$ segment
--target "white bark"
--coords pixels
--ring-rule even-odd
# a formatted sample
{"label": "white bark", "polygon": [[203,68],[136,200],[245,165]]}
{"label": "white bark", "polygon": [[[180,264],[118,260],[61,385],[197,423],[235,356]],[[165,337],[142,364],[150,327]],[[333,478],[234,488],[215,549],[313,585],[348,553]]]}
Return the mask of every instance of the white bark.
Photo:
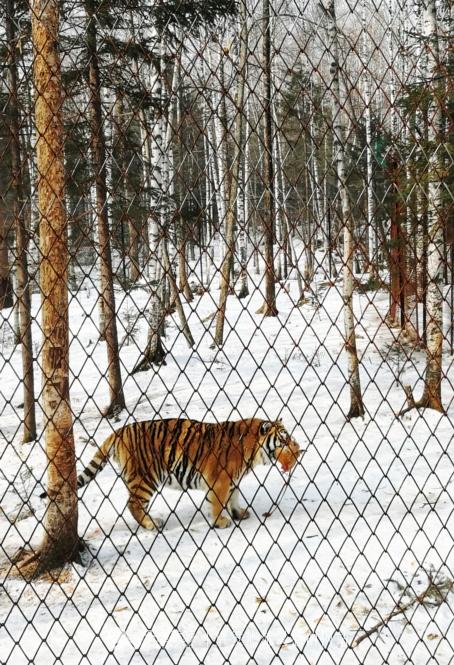
{"label": "white bark", "polygon": [[323,5],[328,21],[329,55],[331,59],[330,68],[331,77],[330,88],[332,101],[333,129],[333,142],[334,162],[337,175],[338,187],[341,203],[344,234],[343,285],[345,343],[348,356],[348,378],[350,389],[350,408],[347,418],[362,416],[364,412],[362,397],[356,341],[355,324],[353,306],[353,257],[354,251],[353,228],[353,220],[347,184],[346,163],[342,119],[343,107],[340,88],[339,75],[338,38],[334,0],[324,0]]}
{"label": "white bark", "polygon": [[159,104],[160,108],[154,110],[154,115],[150,129],[151,158],[150,189],[150,209],[151,217],[149,225],[149,243],[150,247],[149,270],[150,301],[149,306],[149,330],[144,362],[145,369],[149,363],[162,362],[164,356],[161,345],[161,329],[164,318],[163,270],[160,264],[163,221],[163,201],[165,194],[163,190],[163,164],[165,132],[162,104],[163,93],[162,88],[161,55],[161,46],[160,41],[156,39],[156,51],[155,56],[158,60],[158,67],[154,66],[150,69],[150,91]]}
{"label": "white bark", "polygon": [[249,294],[248,283],[247,265],[248,247],[248,233],[245,231],[247,226],[245,192],[245,162],[244,155],[241,155],[241,163],[239,173],[237,207],[237,222],[239,230],[238,235],[239,258],[240,274],[240,288],[238,294],[239,297],[244,297]]}
{"label": "white bark", "polygon": [[312,168],[314,187],[314,195],[315,211],[317,224],[321,230],[322,227],[322,221],[324,217],[324,209],[322,204],[321,189],[321,183],[317,155],[316,132],[315,119],[316,115],[313,102],[313,89],[311,85],[311,94],[309,100],[309,127],[308,127],[310,143],[310,161]]}
{"label": "white bark", "polygon": [[[417,205],[416,214],[417,218],[416,237],[416,298],[417,302],[422,302],[424,298],[424,287],[425,271],[424,258],[426,239],[424,230],[427,201],[428,196],[425,179],[421,179],[418,183],[417,188]],[[423,143],[425,139],[425,121],[422,109],[417,109],[415,121],[417,135],[415,151],[416,159],[419,161],[424,159],[424,150]],[[421,42],[418,38],[416,56],[416,83],[420,86],[427,77],[427,58],[422,48]],[[420,35],[423,29],[422,0],[415,0],[414,4],[416,16],[416,30]]]}
{"label": "white bark", "polygon": [[377,258],[376,254],[377,242],[377,236],[374,224],[374,197],[373,174],[372,133],[371,92],[371,78],[368,70],[369,54],[369,39],[367,29],[367,23],[366,2],[363,0],[362,9],[363,46],[362,53],[363,57],[362,68],[363,73],[362,80],[364,103],[366,138],[366,190],[367,222],[368,255],[369,261],[369,272],[374,277],[377,271],[376,266]]}
{"label": "white bark", "polygon": [[208,56],[210,69],[210,74],[217,73],[214,76],[214,85],[221,88],[221,92],[214,90],[210,98],[210,110],[211,130],[210,134],[212,155],[214,169],[216,201],[217,205],[219,220],[219,228],[223,236],[227,205],[226,187],[227,183],[227,160],[226,143],[221,119],[222,109],[222,99],[224,84],[224,73],[222,65],[221,57],[215,64],[210,50]]}
{"label": "white bark", "polygon": [[424,23],[424,31],[427,54],[427,68],[429,77],[427,88],[430,92],[430,101],[428,113],[428,140],[430,146],[428,164],[428,201],[427,205],[428,227],[428,245],[427,254],[428,258],[427,313],[427,360],[425,386],[423,401],[425,405],[442,411],[441,396],[443,325],[443,261],[444,255],[442,181],[443,161],[442,112],[441,87],[438,79],[440,63],[435,0],[425,0]]}

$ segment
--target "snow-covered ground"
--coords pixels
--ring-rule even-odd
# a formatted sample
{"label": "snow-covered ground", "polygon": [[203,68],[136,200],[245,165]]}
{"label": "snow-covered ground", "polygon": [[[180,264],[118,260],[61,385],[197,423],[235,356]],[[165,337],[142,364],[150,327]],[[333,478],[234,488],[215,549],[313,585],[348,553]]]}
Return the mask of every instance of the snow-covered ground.
{"label": "snow-covered ground", "polygon": [[[259,468],[242,482],[243,503],[252,504],[252,518],[224,531],[208,528],[202,494],[164,490],[150,510],[166,519],[164,532],[156,534],[138,528],[125,506],[126,490],[113,469],[108,467],[85,491],[80,501],[80,533],[93,553],[89,567],[75,566],[56,584],[42,581],[27,585],[7,575],[0,588],[0,662],[15,665],[61,663],[224,663],[450,663],[454,657],[453,592],[441,605],[417,604],[352,650],[352,641],[367,628],[426,587],[428,571],[434,570],[447,586],[454,577],[454,515],[453,508],[454,444],[451,355],[445,354],[444,402],[449,414],[411,412],[400,419],[395,415],[404,405],[403,384],[410,384],[419,396],[425,361],[422,352],[399,353],[392,337],[397,333],[383,324],[389,300],[384,290],[354,296],[366,418],[347,423],[346,359],[342,339],[342,301],[338,287],[319,281],[314,298],[298,308],[296,281],[278,292],[279,317],[267,319],[255,313],[264,299],[258,290],[245,300],[229,297],[224,348],[211,349],[214,328],[209,318],[219,293],[215,289],[184,306],[197,347],[190,351],[173,318],[167,329],[167,366],[130,376],[146,339],[146,319],[140,315],[136,331],[120,349],[127,408],[114,423],[101,416],[107,397],[105,345],[97,341],[96,295],[88,277],[71,302],[71,394],[78,454],[85,463],[111,429],[134,419],[184,415],[196,419],[222,420],[253,416],[280,418],[307,451],[282,497],[284,479],[277,468]],[[0,484],[2,557],[12,553],[25,542],[39,543],[45,504],[38,497],[46,462],[41,443],[20,447],[21,412],[20,351],[11,346],[6,320],[1,327],[3,359],[0,392]],[[137,313],[146,311],[147,291],[139,288],[128,294],[116,291],[120,310],[120,339]],[[22,506],[22,519],[12,520],[27,495],[34,513]],[[271,515],[264,516],[279,496],[281,502]]]}

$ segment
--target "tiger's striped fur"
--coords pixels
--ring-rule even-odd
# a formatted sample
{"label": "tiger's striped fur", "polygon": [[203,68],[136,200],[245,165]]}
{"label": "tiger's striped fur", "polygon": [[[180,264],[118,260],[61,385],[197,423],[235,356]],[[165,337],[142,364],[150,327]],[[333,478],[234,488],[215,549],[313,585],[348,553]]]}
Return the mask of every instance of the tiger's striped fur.
{"label": "tiger's striped fur", "polygon": [[243,519],[249,516],[248,511],[239,505],[237,487],[240,480],[255,464],[271,463],[274,459],[281,463],[283,470],[290,470],[294,466],[301,451],[298,445],[287,432],[280,421],[274,422],[254,418],[244,420],[216,423],[208,423],[185,419],[170,419],[135,422],[125,426],[114,432],[106,439],[85,469],[78,477],[78,488],[83,487],[97,475],[111,458],[118,464],[129,492],[128,508],[139,524],[148,529],[161,528],[161,521],[149,516],[146,511],[149,500],[155,491],[164,484],[181,489],[201,489],[205,491],[211,505],[213,525],[222,528],[230,525],[231,521],[223,512],[228,508],[235,519]]}

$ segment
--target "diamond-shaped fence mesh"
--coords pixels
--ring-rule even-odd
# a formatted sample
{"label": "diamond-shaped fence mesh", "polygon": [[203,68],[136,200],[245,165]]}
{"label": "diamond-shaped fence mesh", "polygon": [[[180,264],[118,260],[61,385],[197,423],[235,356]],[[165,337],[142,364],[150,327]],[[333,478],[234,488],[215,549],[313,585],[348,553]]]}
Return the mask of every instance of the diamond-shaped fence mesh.
{"label": "diamond-shaped fence mesh", "polygon": [[110,0],[5,0],[1,5],[0,226],[0,534],[0,661],[5,664],[274,663],[438,663],[454,663],[454,458],[453,397],[454,165],[454,6],[451,0],[354,0],[237,0]]}

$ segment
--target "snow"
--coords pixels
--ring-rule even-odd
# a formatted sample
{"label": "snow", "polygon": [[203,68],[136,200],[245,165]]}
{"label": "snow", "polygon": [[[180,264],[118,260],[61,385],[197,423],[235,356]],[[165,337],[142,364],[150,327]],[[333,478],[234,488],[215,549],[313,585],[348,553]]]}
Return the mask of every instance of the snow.
{"label": "snow", "polygon": [[[167,365],[130,376],[146,339],[146,289],[115,293],[120,310],[119,338],[124,337],[127,320],[138,319],[135,336],[120,348],[127,408],[114,423],[100,415],[107,401],[106,346],[97,340],[96,293],[89,277],[71,299],[71,395],[78,455],[82,463],[88,461],[99,444],[112,429],[132,420],[174,416],[219,420],[254,416],[281,419],[306,452],[283,493],[285,479],[277,468],[259,467],[241,483],[242,503],[251,505],[252,518],[223,531],[209,528],[202,493],[164,490],[154,501],[150,511],[166,520],[163,533],[151,533],[137,526],[126,508],[126,491],[114,468],[109,465],[80,496],[80,532],[92,553],[87,567],[73,565],[57,584],[42,580],[28,585],[7,574],[0,589],[0,661],[16,664],[87,663],[227,663],[449,663],[454,656],[452,591],[439,607],[418,604],[352,650],[353,639],[394,609],[406,584],[417,594],[423,590],[429,569],[452,580],[454,517],[452,498],[454,467],[451,383],[452,357],[446,348],[444,398],[448,414],[410,412],[400,419],[395,415],[404,405],[403,384],[410,384],[419,396],[425,364],[423,352],[397,353],[396,331],[384,324],[389,298],[383,290],[354,296],[366,418],[347,423],[346,357],[342,339],[342,298],[338,287],[320,279],[315,287],[316,297],[298,308],[296,280],[278,291],[279,317],[266,319],[255,313],[264,299],[258,288],[244,301],[229,296],[224,347],[212,350],[214,327],[207,318],[216,309],[217,289],[184,305],[197,348],[189,350],[174,318],[167,329]],[[38,498],[46,462],[41,441],[20,447],[21,416],[20,353],[7,337],[8,312],[4,313],[0,397],[1,465],[0,482],[2,557],[10,555],[24,543],[39,543],[45,503]],[[35,322],[36,388],[39,394],[39,325]],[[32,304],[39,321],[39,298],[35,294]],[[34,515],[21,504],[29,496]],[[264,516],[279,497],[279,504],[269,517]],[[25,518],[13,520],[20,507]]]}

